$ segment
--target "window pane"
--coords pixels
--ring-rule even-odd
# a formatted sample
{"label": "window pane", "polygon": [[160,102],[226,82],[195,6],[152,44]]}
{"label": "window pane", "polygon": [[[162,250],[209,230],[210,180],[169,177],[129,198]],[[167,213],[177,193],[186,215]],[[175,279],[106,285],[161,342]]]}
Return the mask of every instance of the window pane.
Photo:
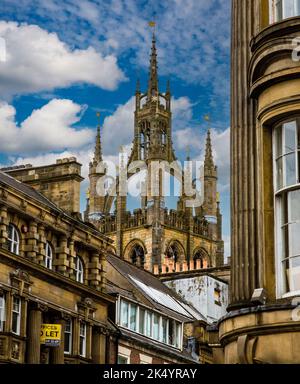
{"label": "window pane", "polygon": [[153,338],[157,340],[159,340],[159,316],[157,314],[153,314]]}
{"label": "window pane", "polygon": [[3,331],[4,330],[5,314],[5,301],[4,296],[0,296],[0,331]]}
{"label": "window pane", "polygon": [[300,221],[300,190],[295,190],[288,193],[288,209],[289,213],[288,216],[288,220],[289,222]]}
{"label": "window pane", "polygon": [[286,261],[284,264],[286,264],[286,270],[288,287],[288,291],[295,291],[300,290],[300,257],[295,257],[297,258],[292,258]]}
{"label": "window pane", "polygon": [[128,329],[128,303],[124,302],[126,301],[121,301],[121,326],[127,327]]}
{"label": "window pane", "polygon": [[142,334],[146,333],[145,332],[145,324],[144,326],[145,318],[145,310],[141,308],[139,310],[139,332]]}
{"label": "window pane", "polygon": [[297,180],[296,175],[296,160],[295,153],[294,153],[287,155],[283,158],[285,159],[286,175],[285,186],[290,186],[296,184]]}
{"label": "window pane", "polygon": [[282,126],[280,126],[275,129],[275,158],[282,156]]}
{"label": "window pane", "polygon": [[72,320],[68,320],[65,324],[64,341],[64,352],[68,354],[72,353]]}
{"label": "window pane", "polygon": [[167,343],[167,324],[168,320],[166,318],[162,318],[162,342]]}
{"label": "window pane", "polygon": [[175,343],[175,331],[174,320],[169,320],[169,343],[170,345],[174,345]]}
{"label": "window pane", "polygon": [[148,311],[146,311],[146,336],[151,337],[152,333],[152,314]]}
{"label": "window pane", "polygon": [[176,347],[179,348],[181,347],[181,325],[180,323],[176,323]]}
{"label": "window pane", "polygon": [[275,5],[276,11],[275,9],[276,15],[276,19],[277,21],[282,20],[283,16],[283,11],[282,13],[283,8],[281,7],[283,7],[282,0],[275,0],[276,7]]}
{"label": "window pane", "polygon": [[282,158],[279,158],[276,162],[276,172],[277,186],[277,190],[279,190],[283,188],[283,162]]}
{"label": "window pane", "polygon": [[291,257],[300,255],[300,220],[299,222],[292,224],[289,225],[289,257]]}
{"label": "window pane", "polygon": [[129,359],[126,357],[119,355],[118,358],[118,364],[129,364]]}
{"label": "window pane", "polygon": [[296,121],[294,121],[284,124],[284,128],[285,144],[284,153],[286,154],[292,152],[294,152],[296,147],[296,130],[297,126],[296,125]]}
{"label": "window pane", "polygon": [[136,323],[137,309],[136,305],[132,304],[130,304],[130,329],[135,331],[136,329]]}

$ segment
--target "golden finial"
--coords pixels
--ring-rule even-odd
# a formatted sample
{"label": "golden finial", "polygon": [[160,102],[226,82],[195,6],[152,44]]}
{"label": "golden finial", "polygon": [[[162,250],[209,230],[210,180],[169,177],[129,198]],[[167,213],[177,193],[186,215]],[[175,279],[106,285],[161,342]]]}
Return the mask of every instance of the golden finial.
{"label": "golden finial", "polygon": [[96,115],[98,119],[98,126],[100,126],[100,116],[101,116],[100,112],[96,112]]}
{"label": "golden finial", "polygon": [[216,197],[217,203],[220,203],[220,194],[221,193],[217,192]]}
{"label": "golden finial", "polygon": [[207,114],[205,115],[204,116],[204,120],[208,122],[210,121],[210,116],[211,115]]}
{"label": "golden finial", "polygon": [[156,24],[156,22],[154,21],[149,21],[148,25],[152,28],[155,28]]}

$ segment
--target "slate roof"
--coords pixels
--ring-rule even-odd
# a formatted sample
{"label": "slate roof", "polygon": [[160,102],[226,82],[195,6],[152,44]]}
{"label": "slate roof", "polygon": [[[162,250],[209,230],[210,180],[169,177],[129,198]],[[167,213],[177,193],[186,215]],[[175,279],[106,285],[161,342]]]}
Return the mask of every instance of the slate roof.
{"label": "slate roof", "polygon": [[[117,293],[130,299],[134,299],[133,289],[137,290],[152,304],[152,307],[160,312],[165,313],[166,316],[169,316],[183,322],[192,322],[196,320],[206,320],[204,316],[200,313],[190,304],[186,302],[174,291],[165,285],[155,276],[151,273],[136,266],[116,256],[109,254],[107,258],[108,263],[119,272],[122,276],[126,278],[129,283],[132,287],[133,291],[129,291],[123,287],[115,285],[114,283],[110,283],[108,287],[108,293],[115,294]],[[152,295],[149,295],[140,285],[136,284],[135,279],[149,287],[161,292],[166,295],[170,296],[182,309],[180,312],[173,308],[162,305],[159,301],[161,300],[154,300]],[[188,312],[183,316],[182,311]]]}
{"label": "slate roof", "polygon": [[57,211],[63,212],[58,206],[53,203],[43,195],[33,188],[26,184],[21,182],[9,175],[1,171],[0,172],[0,183],[4,184],[24,194],[30,198],[38,201],[38,202],[43,204],[47,206],[51,209],[53,209]]}

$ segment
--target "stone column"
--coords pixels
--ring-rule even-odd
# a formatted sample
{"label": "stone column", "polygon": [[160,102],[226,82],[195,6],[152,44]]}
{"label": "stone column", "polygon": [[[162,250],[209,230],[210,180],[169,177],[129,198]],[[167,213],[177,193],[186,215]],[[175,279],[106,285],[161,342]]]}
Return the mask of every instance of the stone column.
{"label": "stone column", "polygon": [[40,339],[40,334],[42,319],[42,313],[40,308],[30,309],[29,317],[28,334],[28,340],[27,345],[28,349],[27,362],[30,364],[40,364],[40,352],[41,348]]}
{"label": "stone column", "polygon": [[106,360],[106,336],[100,328],[93,327],[92,336],[92,360],[93,364],[104,364],[106,363],[105,358]]}
{"label": "stone column", "polygon": [[55,364],[64,364],[64,334],[65,324],[65,320],[60,317],[56,317],[55,319],[54,317],[54,324],[59,324],[62,326],[61,329],[61,341],[59,346],[51,348],[52,352],[52,363]]}
{"label": "stone column", "polygon": [[4,206],[0,206],[0,246],[6,248],[7,246],[7,239],[8,235],[7,230],[8,222],[7,207],[3,205]]}
{"label": "stone column", "polygon": [[62,274],[67,277],[69,277],[68,267],[69,267],[68,255],[69,253],[67,237],[64,235],[60,237],[59,242],[59,247],[57,247],[55,251],[57,256],[55,260],[53,261],[53,265],[56,266],[56,271]]}
{"label": "stone column", "polygon": [[37,242],[39,237],[37,231],[37,222],[33,221],[32,220],[29,224],[29,229],[28,233],[25,234],[26,242],[25,249],[26,255],[30,260],[36,261],[36,256],[38,252]]}
{"label": "stone column", "polygon": [[45,246],[46,242],[45,233],[45,228],[43,224],[38,224],[38,237],[39,235],[38,244],[38,253],[36,258],[37,262],[41,265],[44,265],[45,261]]}
{"label": "stone column", "polygon": [[257,0],[232,0],[232,45],[231,102],[232,106],[231,125],[231,229],[232,236],[231,241],[231,308],[247,306],[255,288],[260,287],[260,279],[258,270],[260,250],[259,241],[259,210],[256,203],[259,199],[258,156],[256,145],[257,141],[256,122],[256,102],[249,97],[248,68],[251,57],[250,42],[257,30],[257,23],[259,19],[257,9],[258,4]]}

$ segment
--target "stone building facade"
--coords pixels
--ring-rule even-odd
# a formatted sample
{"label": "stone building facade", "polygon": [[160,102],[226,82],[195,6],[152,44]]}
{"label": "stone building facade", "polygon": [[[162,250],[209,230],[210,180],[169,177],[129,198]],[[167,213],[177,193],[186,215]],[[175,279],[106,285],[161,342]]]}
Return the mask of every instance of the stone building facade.
{"label": "stone building facade", "polygon": [[[71,188],[72,202],[68,198],[69,214],[38,191],[10,176],[8,169],[6,174],[0,171],[0,363],[42,363],[46,364],[79,363],[105,363],[108,358],[108,353],[115,343],[115,331],[108,321],[109,306],[114,304],[115,299],[106,293],[105,271],[106,267],[106,254],[112,242],[93,228],[74,217],[73,213],[77,214],[79,206],[76,192]],[[60,324],[62,333],[59,346],[48,346],[40,342],[41,324]],[[72,184],[72,177],[79,178],[77,171],[80,166],[74,159],[66,160],[63,165],[75,170],[74,175],[65,173],[68,187]],[[19,177],[38,180],[28,167],[15,170]],[[55,178],[61,171],[61,163],[50,167]],[[35,174],[46,174],[50,177],[49,167],[45,167],[44,173],[40,167]],[[66,200],[62,196],[62,205],[66,209]]]}
{"label": "stone building facade", "polygon": [[[177,202],[177,209],[171,210],[165,207],[164,184],[164,172],[171,175],[184,185],[187,174],[183,177],[182,168],[177,161],[172,142],[172,127],[171,94],[169,82],[165,94],[160,91],[158,83],[158,67],[155,35],[153,34],[150,63],[148,87],[145,93],[141,92],[139,81],[135,93],[136,105],[134,115],[134,136],[131,154],[127,160],[126,155],[121,163],[117,179],[106,193],[98,193],[104,191],[102,181],[107,175],[103,162],[100,133],[100,127],[98,127],[94,157],[89,171],[90,187],[85,217],[113,240],[116,254],[122,258],[152,271],[157,270],[184,270],[193,263],[193,269],[220,266],[224,264],[224,254],[222,236],[222,218],[217,190],[217,168],[214,163],[210,133],[208,130],[203,172],[200,177],[203,201],[195,207],[186,203],[191,199],[195,199],[197,194],[190,197],[183,192]],[[136,178],[146,169],[147,175],[142,179],[140,207],[132,212],[127,210],[127,195],[122,193],[122,178]],[[162,171],[154,167],[157,162],[165,167]],[[115,189],[116,193],[115,197],[107,193]],[[156,179],[156,186],[152,185],[152,179]],[[124,165],[125,173],[120,171]]]}
{"label": "stone building facade", "polygon": [[224,349],[223,363],[300,363],[300,321],[298,304],[300,293],[300,245],[299,241],[300,225],[300,76],[299,46],[300,26],[300,1],[232,0],[232,100],[231,152],[232,218],[231,285],[230,313],[219,323],[220,346]]}

